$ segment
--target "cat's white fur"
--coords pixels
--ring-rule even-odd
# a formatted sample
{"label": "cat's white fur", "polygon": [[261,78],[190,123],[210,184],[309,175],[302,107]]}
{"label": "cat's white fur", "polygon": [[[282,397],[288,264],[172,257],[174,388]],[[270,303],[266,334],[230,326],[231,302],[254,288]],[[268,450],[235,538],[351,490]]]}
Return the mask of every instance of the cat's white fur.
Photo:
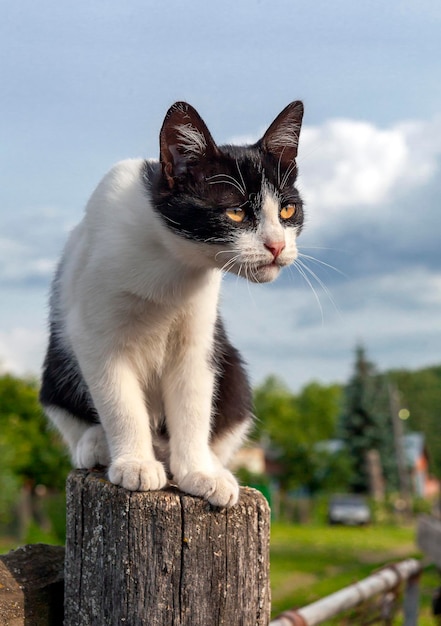
{"label": "cat's white fur", "polygon": [[[278,217],[280,204],[269,188],[264,192],[261,221],[257,231],[242,231],[231,247],[189,241],[166,228],[149,203],[141,175],[143,160],[127,160],[116,165],[101,182],[90,199],[84,218],[71,234],[62,259],[62,278],[55,284],[52,299],[52,316],[57,318],[61,341],[75,354],[102,424],[93,426],[74,419],[61,409],[53,406],[45,407],[49,416],[63,433],[76,467],[110,464],[109,477],[112,482],[132,490],[160,489],[168,482],[164,466],[155,452],[151,431],[165,410],[170,438],[169,450],[164,452],[174,480],[183,491],[205,497],[214,505],[227,506],[237,502],[238,482],[225,467],[246,433],[247,423],[209,447],[214,372],[208,364],[213,342],[222,267],[261,283],[274,279],[282,266],[290,264],[297,256],[295,228],[283,228]],[[282,242],[284,247],[276,260],[270,246]]]}

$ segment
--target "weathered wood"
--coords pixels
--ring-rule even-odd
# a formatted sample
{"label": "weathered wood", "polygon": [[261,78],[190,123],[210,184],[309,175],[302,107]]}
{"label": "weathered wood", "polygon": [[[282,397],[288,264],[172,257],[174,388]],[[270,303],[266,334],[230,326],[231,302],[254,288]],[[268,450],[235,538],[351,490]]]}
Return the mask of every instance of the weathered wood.
{"label": "weathered wood", "polygon": [[417,545],[431,561],[435,563],[438,568],[441,568],[441,520],[429,515],[421,515],[418,520],[417,529]]}
{"label": "weathered wood", "polygon": [[0,556],[0,626],[60,626],[63,622],[63,589],[64,567],[64,547],[37,544],[28,545]]}
{"label": "weathered wood", "polygon": [[239,504],[227,510],[214,508],[204,500],[186,495],[173,488],[157,492],[135,493],[112,485],[102,474],[77,470],[69,475],[67,489],[67,523],[65,607],[65,626],[109,626],[124,624],[135,626],[267,626],[269,621],[269,508],[264,497],[254,489],[242,488]]}

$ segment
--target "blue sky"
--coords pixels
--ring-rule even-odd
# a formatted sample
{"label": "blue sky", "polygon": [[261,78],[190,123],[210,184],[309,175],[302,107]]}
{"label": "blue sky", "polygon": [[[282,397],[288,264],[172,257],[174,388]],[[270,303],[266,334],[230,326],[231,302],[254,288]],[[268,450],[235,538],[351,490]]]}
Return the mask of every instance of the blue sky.
{"label": "blue sky", "polygon": [[315,294],[298,272],[288,270],[274,286],[251,286],[232,278],[225,281],[222,307],[232,337],[247,359],[254,383],[274,372],[295,389],[311,379],[344,381],[350,371],[355,342],[363,342],[379,368],[423,366],[441,361],[441,288],[440,203],[441,181],[441,6],[438,0],[363,1],[229,0],[220,3],[131,0],[58,2],[21,0],[1,8],[0,45],[1,114],[0,119],[0,362],[6,371],[39,373],[46,337],[46,301],[51,274],[69,229],[79,220],[88,197],[106,170],[119,159],[134,156],[157,157],[159,129],[168,106],[176,100],[187,100],[199,110],[217,142],[254,141],[288,101],[303,99],[306,111],[299,158],[300,184],[307,204],[308,224],[299,242],[302,253],[336,267],[339,272],[308,258],[302,259],[319,278],[325,289],[308,272]]}

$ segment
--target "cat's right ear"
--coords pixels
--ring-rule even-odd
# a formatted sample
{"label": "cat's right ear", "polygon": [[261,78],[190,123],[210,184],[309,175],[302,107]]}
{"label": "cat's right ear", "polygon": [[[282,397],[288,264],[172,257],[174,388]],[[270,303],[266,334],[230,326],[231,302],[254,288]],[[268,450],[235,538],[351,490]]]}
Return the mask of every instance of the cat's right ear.
{"label": "cat's right ear", "polygon": [[194,170],[196,165],[206,158],[215,156],[219,151],[205,123],[195,109],[185,102],[177,102],[167,111],[160,133],[160,159],[163,175],[171,189],[174,185],[174,179],[187,173],[190,169]]}
{"label": "cat's right ear", "polygon": [[277,116],[268,129],[259,143],[262,147],[264,151],[272,155],[285,167],[290,167],[297,157],[298,145],[304,110],[303,104],[300,100],[291,103]]}

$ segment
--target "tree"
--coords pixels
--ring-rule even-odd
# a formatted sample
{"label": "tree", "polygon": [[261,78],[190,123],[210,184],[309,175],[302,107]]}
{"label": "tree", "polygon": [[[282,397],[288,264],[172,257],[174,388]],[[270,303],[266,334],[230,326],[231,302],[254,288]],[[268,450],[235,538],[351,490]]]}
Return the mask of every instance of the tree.
{"label": "tree", "polygon": [[49,488],[63,489],[67,472],[70,466],[66,453],[57,433],[50,427],[43,413],[38,400],[38,387],[36,381],[21,379],[8,374],[0,377],[0,445],[6,446],[11,452],[10,469],[22,482],[28,481],[34,484],[42,484]]}
{"label": "tree", "polygon": [[374,449],[379,451],[383,472],[389,487],[395,488],[397,484],[397,476],[391,424],[386,385],[383,377],[378,374],[373,364],[368,361],[363,347],[357,345],[354,372],[344,390],[343,410],[340,419],[339,433],[344,443],[354,471],[350,486],[354,492],[364,493],[369,491],[369,479],[366,458],[369,451]]}
{"label": "tree", "polygon": [[[0,499],[0,518],[6,522],[11,515],[11,504],[19,501],[24,505],[20,508],[32,514],[33,505],[32,501],[36,486],[41,485],[50,490],[63,490],[70,465],[65,449],[55,431],[49,427],[38,401],[38,387],[36,381],[20,379],[9,374],[0,376],[0,473],[2,481],[2,495]],[[28,524],[22,523],[23,528]]]}
{"label": "tree", "polygon": [[322,464],[323,453],[319,452],[316,446],[317,442],[333,437],[334,435],[339,408],[341,389],[338,385],[324,386],[314,382],[304,387],[296,396],[277,378],[269,377],[262,385],[256,388],[254,397],[257,420],[256,437],[267,441],[271,452],[276,458],[281,467],[279,479],[283,489],[306,487],[312,490],[319,488],[316,468]]}

